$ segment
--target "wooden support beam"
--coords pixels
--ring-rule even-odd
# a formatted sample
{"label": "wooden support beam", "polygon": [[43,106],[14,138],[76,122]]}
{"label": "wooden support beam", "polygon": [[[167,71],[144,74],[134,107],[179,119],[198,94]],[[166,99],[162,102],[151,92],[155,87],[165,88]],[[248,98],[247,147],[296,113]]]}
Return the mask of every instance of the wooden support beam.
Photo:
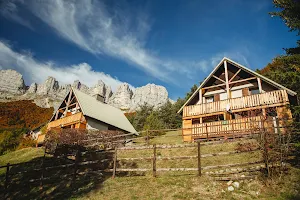
{"label": "wooden support beam", "polygon": [[72,94],[72,90],[71,88],[68,99],[66,106],[65,112],[66,114],[68,110],[68,106],[70,105],[70,102]]}
{"label": "wooden support beam", "polygon": [[218,80],[224,83],[225,83],[227,82],[214,75],[211,76]]}
{"label": "wooden support beam", "polygon": [[227,98],[228,99],[232,98],[230,96],[230,91],[228,77],[228,76],[227,61],[225,60],[224,62],[225,76],[226,83],[224,84],[226,84]]}
{"label": "wooden support beam", "polygon": [[55,120],[59,119],[58,118],[59,111],[58,109],[55,116]]}
{"label": "wooden support beam", "polygon": [[241,70],[240,68],[233,76],[229,81],[229,83],[238,75]]}
{"label": "wooden support beam", "polygon": [[203,89],[209,89],[217,87],[223,86],[227,85],[224,83],[222,84],[214,85],[202,88]]}
{"label": "wooden support beam", "polygon": [[263,93],[262,87],[261,80],[262,79],[258,78],[257,79],[259,91],[259,93]]}
{"label": "wooden support beam", "polygon": [[232,81],[230,84],[229,82],[230,85],[233,84],[247,81],[252,80],[257,78],[255,77],[249,77],[251,78],[241,79],[242,80]]}
{"label": "wooden support beam", "polygon": [[202,89],[200,89],[199,92],[199,103],[202,104],[203,99],[202,94],[203,96],[202,91]]}

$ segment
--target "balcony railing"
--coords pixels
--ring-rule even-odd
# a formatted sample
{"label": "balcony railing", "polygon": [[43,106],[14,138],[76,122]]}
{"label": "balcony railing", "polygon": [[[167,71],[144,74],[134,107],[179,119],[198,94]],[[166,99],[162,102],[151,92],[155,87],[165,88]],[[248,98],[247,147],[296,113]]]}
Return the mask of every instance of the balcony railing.
{"label": "balcony railing", "polygon": [[47,128],[49,129],[51,128],[67,126],[73,124],[81,122],[83,120],[83,116],[82,112],[81,112],[68,116],[58,119],[49,123]]}
{"label": "balcony railing", "polygon": [[185,106],[183,110],[183,117],[187,117],[214,113],[226,111],[226,107],[229,107],[231,111],[235,110],[253,107],[265,106],[270,105],[282,103],[288,103],[288,96],[286,91],[284,90],[278,90],[274,91],[258,94],[237,98],[228,99],[214,102],[194,105],[189,106]]}
{"label": "balcony railing", "polygon": [[272,125],[272,121],[266,121],[262,120],[261,116],[256,116],[254,117],[245,118],[230,120],[225,121],[207,122],[209,123],[193,124],[192,127],[192,135],[194,138],[201,137],[205,138],[206,137],[210,137],[213,135],[217,136],[218,135],[224,135],[232,134],[247,133],[251,132],[254,133],[258,131],[262,128],[264,127],[268,127]]}

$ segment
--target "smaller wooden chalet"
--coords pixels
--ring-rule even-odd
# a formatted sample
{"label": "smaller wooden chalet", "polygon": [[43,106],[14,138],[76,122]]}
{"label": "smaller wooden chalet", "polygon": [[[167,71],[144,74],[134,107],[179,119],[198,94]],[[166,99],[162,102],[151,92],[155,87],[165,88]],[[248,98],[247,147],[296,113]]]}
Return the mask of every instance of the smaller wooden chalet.
{"label": "smaller wooden chalet", "polygon": [[183,132],[182,132],[184,141],[191,141],[211,138],[224,137],[234,137],[237,135],[257,133],[267,127],[275,132],[282,131],[283,123],[287,121],[286,119],[292,119],[292,115],[288,105],[291,104],[297,104],[297,93],[253,71],[246,67],[227,58],[223,58],[220,62],[185,103],[178,112],[182,114]]}
{"label": "smaller wooden chalet", "polygon": [[52,117],[47,127],[48,130],[53,128],[58,129],[75,128],[79,129],[100,130],[117,130],[122,131],[126,133],[136,133],[136,131],[132,125],[128,120],[122,111],[119,109],[104,103],[104,98],[98,95],[94,96],[90,96],[74,88],[72,88],[63,101],[57,110]]}

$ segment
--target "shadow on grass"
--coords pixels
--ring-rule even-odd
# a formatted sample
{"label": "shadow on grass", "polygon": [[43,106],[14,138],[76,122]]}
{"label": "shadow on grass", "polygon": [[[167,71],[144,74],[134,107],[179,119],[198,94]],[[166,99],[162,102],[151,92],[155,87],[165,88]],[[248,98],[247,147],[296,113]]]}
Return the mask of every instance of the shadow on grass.
{"label": "shadow on grass", "polygon": [[[111,177],[112,173],[103,171],[107,169],[112,169],[114,153],[105,151],[100,152],[90,151],[79,157],[77,167],[75,167],[75,161],[73,156],[61,158],[53,156],[45,158],[44,162],[45,170],[41,170],[42,157],[33,159],[29,162],[19,164],[10,168],[9,175],[9,181],[8,188],[5,190],[4,184],[5,180],[5,173],[0,175],[0,199],[67,199],[78,196],[84,195],[93,190],[101,188],[102,183],[107,179]],[[121,173],[117,176],[126,176],[126,173]],[[56,166],[67,165],[63,168]],[[44,178],[41,182],[42,173]],[[76,176],[73,175],[76,169]],[[94,161],[93,163],[89,163],[89,161]]]}

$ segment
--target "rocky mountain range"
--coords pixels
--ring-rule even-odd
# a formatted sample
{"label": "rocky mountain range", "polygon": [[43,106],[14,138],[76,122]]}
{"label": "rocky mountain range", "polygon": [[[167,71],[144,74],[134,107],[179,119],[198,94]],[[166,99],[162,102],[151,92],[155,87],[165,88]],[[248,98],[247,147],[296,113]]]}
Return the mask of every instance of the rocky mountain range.
{"label": "rocky mountain range", "polygon": [[52,107],[56,108],[72,87],[76,88],[83,92],[92,96],[98,94],[104,97],[106,103],[126,111],[133,111],[138,109],[140,105],[147,104],[158,108],[169,101],[174,102],[168,98],[168,93],[165,87],[152,84],[148,84],[144,86],[136,88],[133,90],[130,88],[128,83],[124,83],[119,86],[115,92],[113,92],[110,86],[105,84],[102,80],[99,80],[97,84],[92,87],[89,87],[85,85],[78,80],[76,80],[71,84],[62,85],[53,77],[48,77],[42,84],[33,83],[29,86],[26,86],[22,75],[16,71],[8,69],[10,70],[0,70],[0,101],[29,100],[33,100],[39,107]]}

